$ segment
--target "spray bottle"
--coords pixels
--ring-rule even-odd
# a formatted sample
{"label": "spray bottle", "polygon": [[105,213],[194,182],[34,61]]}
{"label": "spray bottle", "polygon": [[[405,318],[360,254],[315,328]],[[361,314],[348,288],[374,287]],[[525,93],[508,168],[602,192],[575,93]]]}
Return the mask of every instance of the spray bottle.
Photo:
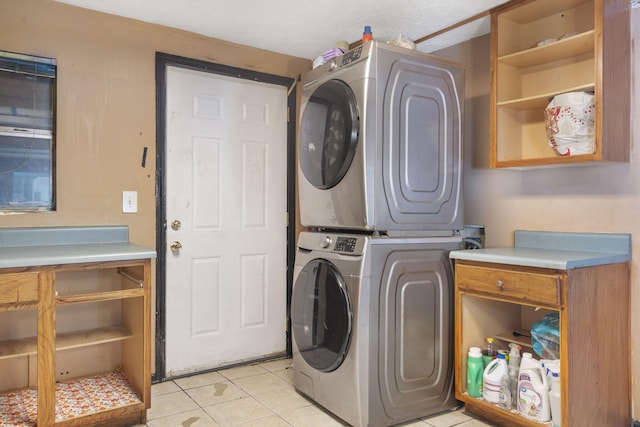
{"label": "spray bottle", "polygon": [[521,346],[515,343],[509,343],[510,350],[508,367],[509,371],[508,373],[509,377],[509,387],[511,394],[511,408],[517,409],[518,385],[518,376],[520,368],[521,358],[520,354]]}

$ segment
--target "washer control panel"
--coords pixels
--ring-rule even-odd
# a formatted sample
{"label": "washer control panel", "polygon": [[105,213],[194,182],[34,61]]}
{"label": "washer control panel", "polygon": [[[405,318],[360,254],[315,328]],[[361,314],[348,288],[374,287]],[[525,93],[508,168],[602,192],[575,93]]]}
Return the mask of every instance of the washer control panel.
{"label": "washer control panel", "polygon": [[357,240],[355,237],[337,237],[336,242],[334,247],[334,251],[339,252],[344,252],[351,253],[355,252]]}

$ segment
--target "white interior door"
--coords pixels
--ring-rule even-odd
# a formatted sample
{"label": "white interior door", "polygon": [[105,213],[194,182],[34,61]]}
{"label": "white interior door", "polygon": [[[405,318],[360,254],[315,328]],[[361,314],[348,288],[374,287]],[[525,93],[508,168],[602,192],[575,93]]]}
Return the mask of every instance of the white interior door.
{"label": "white interior door", "polygon": [[285,352],[286,346],[286,261],[287,95],[284,87],[175,67],[167,67],[166,187],[167,241],[166,268],[166,377],[213,368]]}

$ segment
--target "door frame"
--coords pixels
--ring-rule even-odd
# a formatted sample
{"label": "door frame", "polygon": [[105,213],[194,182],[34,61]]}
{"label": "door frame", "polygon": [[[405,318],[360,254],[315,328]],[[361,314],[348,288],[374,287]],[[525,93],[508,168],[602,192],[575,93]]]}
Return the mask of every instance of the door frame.
{"label": "door frame", "polygon": [[296,115],[297,83],[299,79],[254,71],[160,52],[156,52],[155,65],[156,89],[156,244],[157,254],[156,265],[155,344],[155,371],[152,377],[154,383],[165,380],[166,362],[166,230],[167,223],[166,214],[166,73],[168,65],[257,82],[279,85],[287,88],[287,103],[288,111],[287,118],[287,198],[286,299],[286,354],[292,356],[290,308],[293,282],[293,270],[295,258],[296,212],[296,179]]}

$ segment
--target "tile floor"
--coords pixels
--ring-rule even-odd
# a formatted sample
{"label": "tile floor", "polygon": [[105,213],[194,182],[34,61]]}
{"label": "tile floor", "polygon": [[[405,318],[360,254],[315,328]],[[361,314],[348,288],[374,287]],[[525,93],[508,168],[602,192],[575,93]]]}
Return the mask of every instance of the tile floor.
{"label": "tile floor", "polygon": [[[244,366],[182,378],[152,385],[152,405],[147,415],[147,427],[158,427],[242,426],[247,427],[320,427],[341,426],[348,425],[329,414],[295,391],[293,385],[293,372],[291,359],[281,359],[273,361]],[[490,425],[473,418],[460,409],[436,416],[405,423],[403,426],[431,427],[485,427]]]}

